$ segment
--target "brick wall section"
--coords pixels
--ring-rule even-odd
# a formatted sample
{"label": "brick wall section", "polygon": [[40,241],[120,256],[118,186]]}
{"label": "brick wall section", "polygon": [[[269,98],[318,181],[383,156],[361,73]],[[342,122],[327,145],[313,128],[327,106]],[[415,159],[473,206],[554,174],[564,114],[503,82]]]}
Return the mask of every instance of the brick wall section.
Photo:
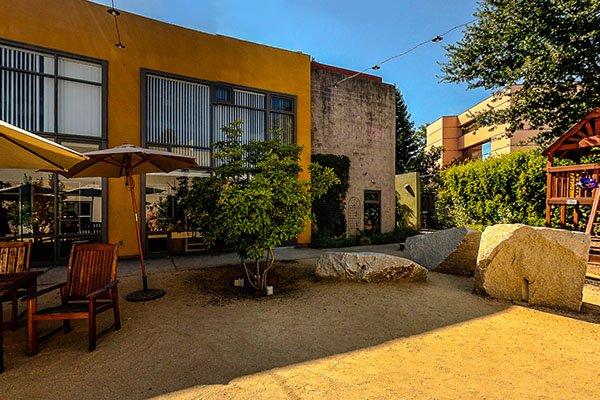
{"label": "brick wall section", "polygon": [[354,72],[313,62],[311,70],[312,112],[312,153],[347,155],[350,159],[350,184],[346,204],[346,216],[349,235],[363,229],[364,190],[381,190],[382,212],[381,224],[383,232],[393,231],[395,224],[395,177],[394,173],[395,155],[395,91],[392,85],[382,83],[381,78],[370,75],[362,76],[346,81],[334,89],[331,85]]}

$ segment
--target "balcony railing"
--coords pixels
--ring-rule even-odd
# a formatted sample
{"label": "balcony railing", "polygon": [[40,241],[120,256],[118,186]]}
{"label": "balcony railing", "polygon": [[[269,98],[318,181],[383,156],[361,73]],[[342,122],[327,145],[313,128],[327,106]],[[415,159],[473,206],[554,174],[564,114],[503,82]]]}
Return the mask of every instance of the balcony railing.
{"label": "balcony railing", "polygon": [[580,188],[577,184],[582,177],[588,177],[593,178],[597,181],[600,181],[600,163],[584,164],[561,166],[554,166],[546,168],[547,174],[547,205],[591,205],[593,200],[593,190]]}

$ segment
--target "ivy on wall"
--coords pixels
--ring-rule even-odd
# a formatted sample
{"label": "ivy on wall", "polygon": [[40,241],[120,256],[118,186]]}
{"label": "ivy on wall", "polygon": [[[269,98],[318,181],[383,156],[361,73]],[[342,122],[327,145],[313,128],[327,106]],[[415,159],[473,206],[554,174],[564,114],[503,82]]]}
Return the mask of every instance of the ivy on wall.
{"label": "ivy on wall", "polygon": [[313,226],[314,230],[312,242],[315,244],[328,241],[334,238],[345,236],[346,232],[345,203],[346,196],[349,186],[349,176],[350,160],[346,155],[323,154],[313,154],[311,158],[312,162],[332,169],[340,181],[340,183],[332,186],[326,194],[313,201],[312,208],[314,225]]}

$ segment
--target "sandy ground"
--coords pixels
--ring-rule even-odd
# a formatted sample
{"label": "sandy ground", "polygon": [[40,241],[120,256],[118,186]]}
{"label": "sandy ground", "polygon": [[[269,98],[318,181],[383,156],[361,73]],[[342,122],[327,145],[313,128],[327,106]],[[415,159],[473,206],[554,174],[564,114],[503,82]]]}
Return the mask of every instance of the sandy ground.
{"label": "sandy ground", "polygon": [[[264,299],[238,299],[215,306],[215,295],[199,289],[210,276],[210,270],[155,274],[152,283],[169,291],[165,298],[145,305],[122,302],[123,328],[118,332],[110,332],[99,340],[97,350],[91,354],[86,351],[86,329],[82,323],[76,323],[71,334],[60,333],[41,345],[39,354],[30,358],[26,356],[26,329],[8,333],[6,343],[6,372],[0,376],[0,399],[137,399],[157,397],[163,399],[442,399],[448,398],[523,399],[596,399],[600,398],[600,287],[586,286],[585,300],[590,303],[582,314],[560,314],[483,299],[471,294],[471,279],[433,273],[425,284],[340,284],[315,282],[311,277],[312,262],[285,266],[296,271],[297,286],[282,295]],[[120,285],[122,295],[137,286],[137,279],[128,276]],[[108,312],[100,320],[99,326],[110,324]]]}

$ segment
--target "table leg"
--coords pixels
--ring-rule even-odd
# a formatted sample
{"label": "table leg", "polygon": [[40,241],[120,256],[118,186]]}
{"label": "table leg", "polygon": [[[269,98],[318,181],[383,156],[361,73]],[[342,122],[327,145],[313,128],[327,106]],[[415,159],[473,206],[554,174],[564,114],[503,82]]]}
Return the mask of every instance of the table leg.
{"label": "table leg", "polygon": [[3,328],[3,311],[2,302],[0,302],[0,372],[1,374],[4,370],[4,359]]}
{"label": "table leg", "polygon": [[27,289],[28,296],[27,305],[27,309],[28,343],[28,350],[29,356],[33,356],[37,351],[37,341],[38,337],[37,326],[37,321],[33,321],[33,317],[37,310],[37,297],[32,296],[37,292],[37,278],[30,283]]}

